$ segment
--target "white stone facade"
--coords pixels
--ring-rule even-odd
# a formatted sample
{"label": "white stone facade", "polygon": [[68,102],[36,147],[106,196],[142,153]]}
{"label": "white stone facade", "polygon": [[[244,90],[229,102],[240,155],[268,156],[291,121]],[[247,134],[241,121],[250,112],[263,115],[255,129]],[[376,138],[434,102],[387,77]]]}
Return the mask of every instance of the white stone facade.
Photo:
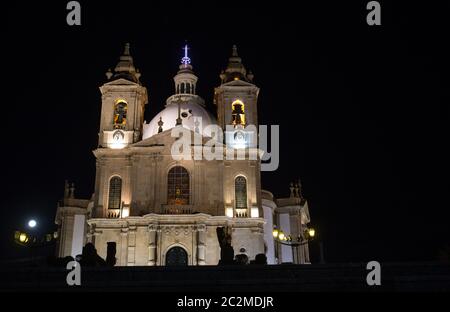
{"label": "white stone facade", "polygon": [[[151,123],[151,130],[145,134],[146,125],[143,119],[144,108],[148,101],[147,90],[139,81],[140,74],[134,67],[128,44],[114,72],[107,72],[109,81],[100,88],[102,95],[102,105],[98,148],[93,152],[96,158],[96,177],[94,194],[90,200],[76,200],[72,190],[66,190],[65,198],[58,206],[56,221],[59,227],[58,256],[75,255],[81,242],[94,244],[100,256],[106,259],[107,243],[115,242],[117,265],[123,266],[146,265],[166,265],[178,257],[186,257],[185,265],[216,265],[220,259],[220,248],[216,233],[217,227],[224,227],[231,235],[231,241],[235,254],[246,254],[252,261],[257,254],[265,253],[269,264],[287,262],[289,258],[286,251],[276,244],[272,236],[273,226],[282,223],[283,231],[298,235],[310,220],[306,202],[300,198],[294,197],[277,201],[270,192],[261,190],[260,159],[209,160],[205,159],[177,160],[173,157],[172,146],[178,139],[171,134],[175,126],[184,126],[200,148],[211,138],[202,135],[193,119],[197,113],[207,118],[207,124],[215,123],[215,119],[205,110],[202,99],[195,93],[197,79],[185,57],[179,71],[174,80],[176,93],[168,98],[166,107]],[[253,75],[246,72],[234,47],[228,68],[221,75],[222,84],[215,89],[215,103],[218,109],[217,123],[222,127],[232,124],[235,128],[244,127],[250,124],[257,126],[257,100],[259,89],[252,83]],[[308,245],[290,255],[290,262],[309,263]],[[176,250],[177,255],[168,260],[170,251]],[[85,226],[80,225],[81,220],[86,220]]]}

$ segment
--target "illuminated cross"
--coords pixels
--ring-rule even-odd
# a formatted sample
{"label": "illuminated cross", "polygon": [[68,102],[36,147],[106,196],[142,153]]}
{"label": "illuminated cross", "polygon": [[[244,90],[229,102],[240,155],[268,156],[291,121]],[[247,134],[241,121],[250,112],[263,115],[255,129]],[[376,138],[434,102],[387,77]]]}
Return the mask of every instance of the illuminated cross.
{"label": "illuminated cross", "polygon": [[191,63],[190,57],[189,59],[188,55],[188,48],[189,50],[187,43],[183,49],[184,51],[184,58],[183,56],[181,63],[187,65]]}

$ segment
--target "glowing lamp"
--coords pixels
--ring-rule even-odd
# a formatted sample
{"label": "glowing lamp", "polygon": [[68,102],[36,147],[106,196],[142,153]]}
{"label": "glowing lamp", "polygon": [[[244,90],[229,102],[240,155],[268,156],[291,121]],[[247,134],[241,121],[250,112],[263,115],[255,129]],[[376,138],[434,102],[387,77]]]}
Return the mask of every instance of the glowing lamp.
{"label": "glowing lamp", "polygon": [[279,232],[277,228],[274,228],[273,231],[273,237],[276,238],[278,237]]}
{"label": "glowing lamp", "polygon": [[124,207],[122,210],[122,218],[130,217],[129,216],[129,209],[128,207]]}
{"label": "glowing lamp", "polygon": [[29,239],[27,234],[25,233],[20,233],[19,238],[19,242],[22,243],[27,243]]}

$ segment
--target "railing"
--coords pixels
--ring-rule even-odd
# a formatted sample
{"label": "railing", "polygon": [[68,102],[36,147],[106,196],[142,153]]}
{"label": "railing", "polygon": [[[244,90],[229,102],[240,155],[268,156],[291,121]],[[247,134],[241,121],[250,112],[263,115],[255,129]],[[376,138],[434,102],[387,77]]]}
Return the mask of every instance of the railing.
{"label": "railing", "polygon": [[120,218],[120,209],[108,209],[107,214],[107,218],[115,219]]}
{"label": "railing", "polygon": [[235,211],[235,217],[240,218],[247,218],[248,216],[248,209],[245,208],[241,209],[236,208]]}
{"label": "railing", "polygon": [[191,205],[162,205],[162,214],[175,214],[173,215],[182,214],[192,214],[193,212],[193,206]]}

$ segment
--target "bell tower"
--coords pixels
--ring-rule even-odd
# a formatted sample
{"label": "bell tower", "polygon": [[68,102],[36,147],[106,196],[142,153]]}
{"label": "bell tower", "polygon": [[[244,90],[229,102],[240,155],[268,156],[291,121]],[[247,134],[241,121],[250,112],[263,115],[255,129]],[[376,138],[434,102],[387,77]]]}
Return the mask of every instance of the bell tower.
{"label": "bell tower", "polygon": [[228,145],[237,138],[242,138],[242,132],[238,130],[251,126],[258,127],[257,106],[257,101],[259,89],[253,82],[254,77],[250,70],[248,73],[241,59],[238,54],[236,44],[232,49],[232,54],[230,58],[226,69],[220,73],[221,85],[215,88],[215,93],[214,102],[217,107],[218,123],[224,131],[231,128],[237,131],[233,137],[231,133],[226,133],[225,140]]}
{"label": "bell tower", "polygon": [[140,82],[140,72],[135,68],[132,57],[130,54],[130,45],[126,43],[123,54],[113,71],[109,70],[106,74],[108,81],[100,87],[102,98],[102,104],[99,137],[99,147],[118,149],[123,148],[130,144],[140,141],[142,137],[142,130],[144,115],[144,108],[148,101],[147,90]]}

